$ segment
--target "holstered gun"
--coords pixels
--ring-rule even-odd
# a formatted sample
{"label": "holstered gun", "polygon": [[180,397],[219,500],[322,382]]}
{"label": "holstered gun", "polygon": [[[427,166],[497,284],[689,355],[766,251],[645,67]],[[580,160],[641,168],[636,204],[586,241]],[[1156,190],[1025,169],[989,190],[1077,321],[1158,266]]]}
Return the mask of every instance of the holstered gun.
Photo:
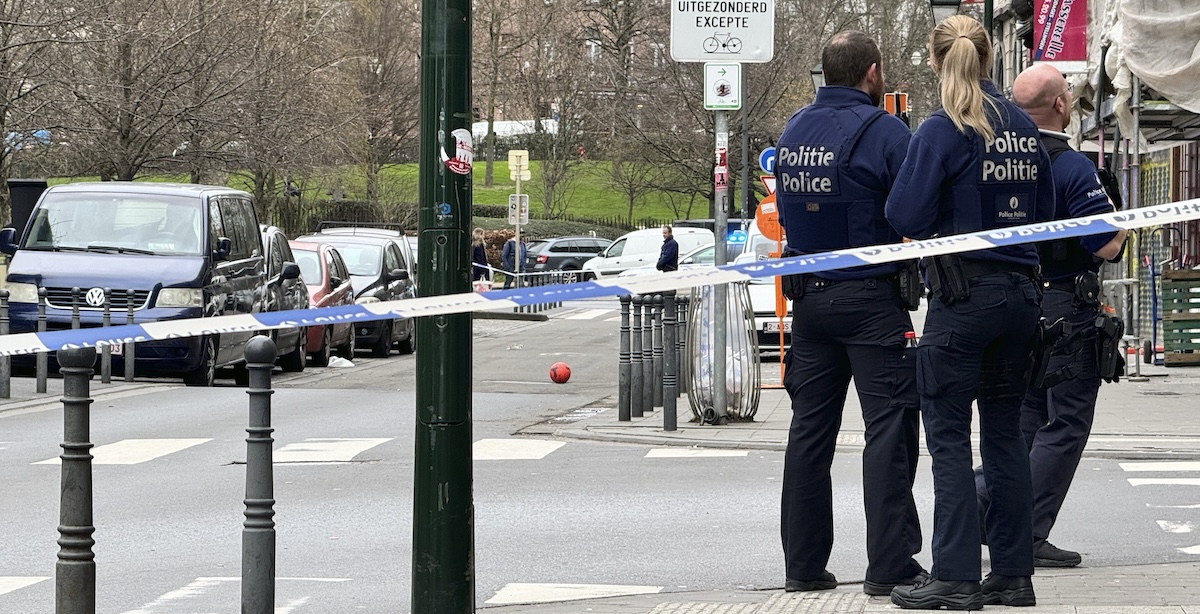
{"label": "holstered gun", "polygon": [[962,267],[962,260],[955,254],[927,257],[927,270],[930,280],[930,290],[940,298],[944,304],[950,305],[956,302],[968,300],[970,296],[970,291],[968,280]]}
{"label": "holstered gun", "polygon": [[1120,343],[1124,334],[1124,323],[1120,318],[1104,315],[1098,315],[1095,321],[1095,326],[1098,330],[1097,339],[1098,346],[1099,376],[1109,383],[1118,382],[1120,377],[1125,371],[1126,362],[1120,351]]}
{"label": "holstered gun", "polygon": [[1044,317],[1039,320],[1031,359],[1028,383],[1030,387],[1040,389],[1051,386],[1058,382],[1049,381],[1048,374],[1052,353],[1055,346],[1059,341],[1070,335],[1072,328],[1070,323],[1062,318],[1050,323]]}
{"label": "holstered gun", "polygon": [[902,263],[896,277],[898,295],[901,306],[906,310],[915,311],[920,307],[920,302],[924,289],[917,260],[911,260]]}

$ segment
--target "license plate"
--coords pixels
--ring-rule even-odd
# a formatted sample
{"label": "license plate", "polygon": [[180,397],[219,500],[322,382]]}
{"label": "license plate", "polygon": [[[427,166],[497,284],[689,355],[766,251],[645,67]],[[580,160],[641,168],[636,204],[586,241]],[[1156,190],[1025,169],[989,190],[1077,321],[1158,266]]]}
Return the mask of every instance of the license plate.
{"label": "license plate", "polygon": [[[763,332],[768,334],[773,333],[780,333],[780,322],[776,321],[769,321],[764,323]],[[791,322],[789,321],[782,322],[783,332],[791,334]]]}
{"label": "license plate", "polygon": [[123,356],[124,344],[115,344],[109,346],[111,356]]}

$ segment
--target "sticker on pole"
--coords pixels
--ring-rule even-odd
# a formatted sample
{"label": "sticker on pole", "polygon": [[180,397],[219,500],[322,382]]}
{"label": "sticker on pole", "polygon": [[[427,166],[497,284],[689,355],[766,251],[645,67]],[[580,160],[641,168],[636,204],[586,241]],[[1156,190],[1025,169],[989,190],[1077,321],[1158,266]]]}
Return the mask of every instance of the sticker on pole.
{"label": "sticker on pole", "polygon": [[443,162],[452,172],[462,175],[466,175],[471,174],[473,158],[473,143],[471,131],[461,128],[453,130],[451,134],[454,138],[455,142],[455,153],[454,157],[450,157],[443,152]]}

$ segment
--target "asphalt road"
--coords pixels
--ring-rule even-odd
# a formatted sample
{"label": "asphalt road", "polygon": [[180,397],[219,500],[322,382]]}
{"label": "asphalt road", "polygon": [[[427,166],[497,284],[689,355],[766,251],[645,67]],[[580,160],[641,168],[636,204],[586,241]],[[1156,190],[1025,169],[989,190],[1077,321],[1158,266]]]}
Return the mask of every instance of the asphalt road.
{"label": "asphalt road", "polygon": [[[661,587],[667,591],[782,586],[782,559],[777,541],[782,453],[714,451],[722,456],[675,456],[648,446],[518,438],[512,434],[530,424],[576,412],[615,392],[617,328],[608,302],[594,301],[542,323],[481,320],[475,323],[473,410],[476,588],[479,607],[505,602],[521,584],[589,584]],[[277,613],[407,612],[410,587],[415,357],[394,355],[387,359],[356,358],[353,369],[314,369],[277,377],[273,406],[278,554]],[[207,391],[164,384],[124,398],[96,402],[92,414],[99,611],[103,614],[202,614],[238,611],[245,459],[246,394],[229,384]],[[51,405],[40,411],[0,412],[0,613],[46,612],[52,608],[56,554],[59,466],[52,463],[62,437],[61,413]],[[1083,552],[1090,567],[1195,559],[1178,548],[1191,543],[1177,530],[1196,516],[1197,488],[1184,484],[1135,485],[1117,461],[1089,460],[1083,464],[1052,541]],[[864,565],[859,456],[839,455],[834,463],[837,536],[830,568],[842,581],[860,579]],[[916,491],[926,527],[931,526],[932,491],[925,458]],[[572,380],[563,386],[549,383],[547,368],[560,359],[573,366]]]}

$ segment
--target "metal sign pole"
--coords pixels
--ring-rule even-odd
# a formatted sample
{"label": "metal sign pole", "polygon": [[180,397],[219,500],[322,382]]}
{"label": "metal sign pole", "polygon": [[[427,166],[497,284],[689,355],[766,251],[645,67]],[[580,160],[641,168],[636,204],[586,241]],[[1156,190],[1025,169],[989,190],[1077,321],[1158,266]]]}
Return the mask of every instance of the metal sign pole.
{"label": "metal sign pole", "polygon": [[[716,204],[714,236],[715,242],[715,265],[719,266],[727,264],[727,217],[729,193],[728,186],[728,174],[725,156],[728,146],[728,119],[725,111],[717,110],[715,114],[715,136],[717,156],[714,187]],[[727,370],[726,349],[728,345],[727,309],[728,297],[728,284],[721,284],[714,287],[714,319],[713,400],[716,423],[722,423],[727,420]]]}

